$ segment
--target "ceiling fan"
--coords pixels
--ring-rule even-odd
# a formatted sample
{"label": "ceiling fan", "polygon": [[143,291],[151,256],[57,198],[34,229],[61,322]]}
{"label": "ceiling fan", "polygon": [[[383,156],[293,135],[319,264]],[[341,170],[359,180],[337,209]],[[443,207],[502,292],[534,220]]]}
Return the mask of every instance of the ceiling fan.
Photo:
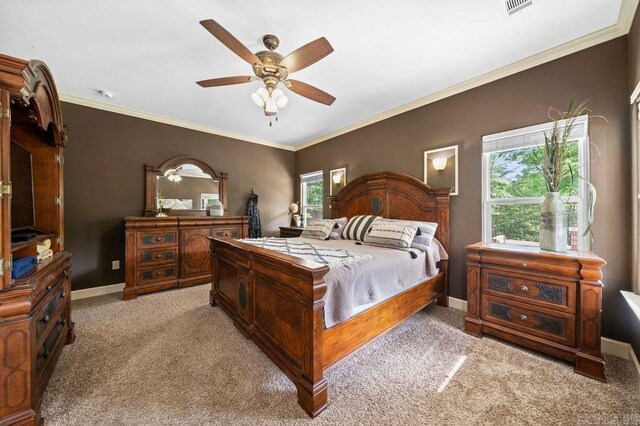
{"label": "ceiling fan", "polygon": [[301,47],[285,57],[275,51],[279,44],[279,39],[274,35],[268,34],[263,37],[263,43],[268,50],[253,53],[230,33],[214,20],[208,19],[199,23],[227,47],[252,66],[255,76],[237,76],[209,79],[196,82],[202,87],[214,87],[246,83],[261,80],[265,85],[252,94],[252,99],[258,106],[262,107],[266,116],[277,116],[278,109],[284,108],[288,102],[288,97],[277,87],[280,83],[293,92],[309,99],[329,106],[335,101],[335,97],[315,87],[303,82],[288,78],[289,74],[303,69],[313,64],[333,52],[333,48],[323,36]]}

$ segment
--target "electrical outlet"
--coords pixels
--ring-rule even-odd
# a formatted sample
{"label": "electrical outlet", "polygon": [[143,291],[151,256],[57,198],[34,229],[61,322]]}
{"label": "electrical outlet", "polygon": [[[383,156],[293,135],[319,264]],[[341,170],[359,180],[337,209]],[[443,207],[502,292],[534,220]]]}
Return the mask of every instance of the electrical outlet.
{"label": "electrical outlet", "polygon": [[116,270],[120,269],[120,262],[119,260],[115,260],[113,261],[112,262],[112,270]]}

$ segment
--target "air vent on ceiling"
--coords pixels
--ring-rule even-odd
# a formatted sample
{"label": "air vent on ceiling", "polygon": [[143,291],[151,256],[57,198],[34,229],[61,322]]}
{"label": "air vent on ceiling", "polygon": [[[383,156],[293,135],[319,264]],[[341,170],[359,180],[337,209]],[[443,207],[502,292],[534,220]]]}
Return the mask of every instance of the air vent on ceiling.
{"label": "air vent on ceiling", "polygon": [[513,14],[531,5],[533,0],[504,0],[504,3],[507,11],[509,15]]}

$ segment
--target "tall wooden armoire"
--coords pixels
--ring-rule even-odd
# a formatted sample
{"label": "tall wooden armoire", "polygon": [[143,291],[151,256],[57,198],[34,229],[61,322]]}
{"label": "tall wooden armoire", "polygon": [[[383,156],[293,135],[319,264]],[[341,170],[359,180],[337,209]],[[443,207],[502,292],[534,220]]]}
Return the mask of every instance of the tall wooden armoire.
{"label": "tall wooden armoire", "polygon": [[[66,138],[56,86],[49,70],[42,61],[25,61],[0,54],[0,301],[0,424],[36,424],[41,422],[40,406],[43,393],[64,345],[73,342],[75,336],[70,314],[71,253],[64,252],[63,181],[63,148]],[[22,266],[22,276],[12,278],[22,260],[31,260],[38,254],[37,245],[50,240],[53,255],[34,265]]]}

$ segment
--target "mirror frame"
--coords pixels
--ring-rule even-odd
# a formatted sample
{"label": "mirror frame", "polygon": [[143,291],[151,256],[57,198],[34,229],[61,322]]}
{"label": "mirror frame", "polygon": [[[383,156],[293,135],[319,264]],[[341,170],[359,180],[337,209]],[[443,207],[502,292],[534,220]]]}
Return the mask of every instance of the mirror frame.
{"label": "mirror frame", "polygon": [[[157,192],[157,176],[163,176],[166,171],[171,169],[175,169],[184,164],[192,164],[198,166],[206,173],[212,176],[213,179],[219,181],[219,189],[220,199],[224,207],[225,215],[228,211],[227,196],[227,173],[214,170],[207,164],[200,160],[190,157],[180,156],[169,159],[157,167],[151,164],[145,164],[145,216],[155,216],[157,213],[155,195]],[[207,210],[180,210],[180,216],[207,216]]]}

